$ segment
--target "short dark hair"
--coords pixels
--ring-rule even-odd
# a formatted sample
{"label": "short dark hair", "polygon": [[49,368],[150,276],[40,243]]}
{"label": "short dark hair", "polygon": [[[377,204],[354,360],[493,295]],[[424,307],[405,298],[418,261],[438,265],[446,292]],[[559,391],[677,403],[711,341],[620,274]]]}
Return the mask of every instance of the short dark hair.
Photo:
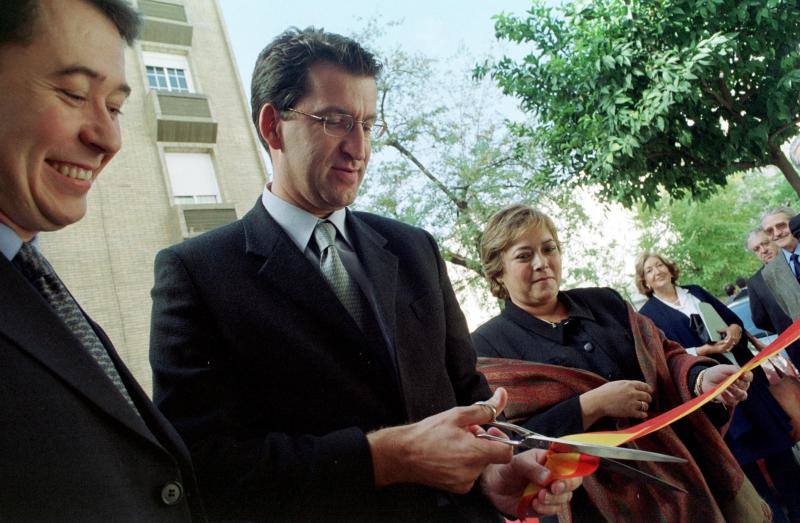
{"label": "short dark hair", "polygon": [[732,296],[734,295],[736,291],[736,287],[732,284],[729,283],[724,286],[724,292],[725,292],[727,296]]}
{"label": "short dark hair", "polygon": [[746,287],[747,287],[747,280],[746,278],[742,276],[738,276],[735,281],[737,287],[742,288],[742,289]]}
{"label": "short dark hair", "polygon": [[[13,44],[27,45],[33,40],[39,2],[38,0],[0,0],[0,45]],[[130,45],[134,42],[140,30],[141,20],[138,13],[124,0],[82,0],[98,9],[116,26],[121,36]]]}
{"label": "short dark hair", "polygon": [[326,62],[342,68],[349,73],[360,76],[377,77],[382,69],[382,65],[376,57],[351,38],[311,27],[301,30],[292,26],[270,42],[260,53],[255,65],[251,86],[251,105],[253,121],[257,129],[260,110],[265,104],[270,103],[279,111],[285,111],[294,106],[307,92],[307,75],[311,66],[320,62]]}

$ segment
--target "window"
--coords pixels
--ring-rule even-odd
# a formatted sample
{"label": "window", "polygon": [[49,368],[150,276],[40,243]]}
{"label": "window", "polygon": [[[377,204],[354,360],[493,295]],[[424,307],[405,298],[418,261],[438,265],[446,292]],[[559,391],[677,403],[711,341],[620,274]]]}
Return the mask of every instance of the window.
{"label": "window", "polygon": [[166,68],[158,66],[146,66],[148,82],[150,88],[155,89],[172,91],[177,92],[189,92],[184,69]]}
{"label": "window", "polygon": [[172,188],[173,202],[177,204],[221,203],[220,195],[217,183],[212,159],[210,154],[206,153],[165,152],[165,159]]}
{"label": "window", "polygon": [[186,56],[172,54],[148,52],[143,52],[143,56],[148,84],[151,89],[175,92],[194,92],[194,88],[188,62]]}

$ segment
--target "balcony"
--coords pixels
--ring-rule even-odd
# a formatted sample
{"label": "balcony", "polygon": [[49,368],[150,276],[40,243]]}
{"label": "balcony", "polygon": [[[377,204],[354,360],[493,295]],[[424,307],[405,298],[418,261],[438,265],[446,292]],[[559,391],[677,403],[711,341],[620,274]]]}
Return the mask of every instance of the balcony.
{"label": "balcony", "polygon": [[233,204],[224,204],[196,204],[176,205],[175,208],[178,213],[178,220],[180,225],[182,237],[185,239],[198,235],[210,230],[237,220],[236,208]]}
{"label": "balcony", "polygon": [[148,94],[148,103],[152,108],[150,126],[156,137],[157,141],[164,142],[199,143],[216,143],[217,131],[217,123],[212,117],[208,99],[204,95],[192,93],[178,93],[166,91],[152,90]]}
{"label": "balcony", "polygon": [[187,18],[184,6],[174,1],[139,0],[138,4],[143,17],[143,23],[140,40],[145,41],[185,46],[191,46],[193,29]]}

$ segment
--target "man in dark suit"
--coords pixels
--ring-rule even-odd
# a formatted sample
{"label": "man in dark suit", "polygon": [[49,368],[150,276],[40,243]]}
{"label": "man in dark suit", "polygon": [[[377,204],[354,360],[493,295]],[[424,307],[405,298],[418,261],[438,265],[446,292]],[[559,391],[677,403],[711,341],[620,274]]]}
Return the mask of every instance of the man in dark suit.
{"label": "man in dark suit", "polygon": [[[285,31],[261,52],[254,71],[252,102],[254,124],[271,157],[275,175],[252,210],[239,221],[160,252],[156,260],[151,343],[155,402],[181,433],[192,452],[207,507],[214,518],[374,521],[496,521],[497,511],[514,512],[523,486],[529,482],[547,483],[540,452],[512,456],[506,445],[475,437],[505,402],[504,390],[493,395],[488,407],[474,404],[492,396],[482,375],[477,372],[469,334],[434,239],[425,231],[386,218],[346,209],[354,200],[370,157],[370,139],[380,131],[376,116],[378,62],[352,39],[311,29]],[[579,483],[558,481],[540,493],[532,508],[547,515],[559,509]]]}
{"label": "man in dark suit", "polygon": [[[798,241],[789,228],[789,220],[797,214],[789,207],[778,207],[767,212],[762,216],[761,225],[765,235],[777,245],[778,251],[770,261],[760,257],[765,264],[748,282],[752,318],[755,325],[764,330],[779,334],[788,328],[800,315],[800,269]],[[795,365],[800,367],[800,344],[795,343],[786,350]]]}
{"label": "man in dark suit", "polygon": [[37,249],[39,231],[54,231],[82,219],[86,209],[86,196],[98,174],[120,148],[119,111],[130,90],[124,79],[124,43],[133,41],[139,25],[138,15],[122,0],[18,0],[2,3],[0,10],[0,287],[3,299],[0,308],[0,521],[188,521],[203,518],[187,451],[180,438],[139,387],[100,328],[85,315]]}

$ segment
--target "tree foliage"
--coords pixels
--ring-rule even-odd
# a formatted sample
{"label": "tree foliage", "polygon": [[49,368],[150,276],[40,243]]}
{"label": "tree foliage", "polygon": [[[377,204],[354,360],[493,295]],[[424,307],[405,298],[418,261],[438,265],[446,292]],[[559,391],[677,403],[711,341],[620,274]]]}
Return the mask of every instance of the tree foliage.
{"label": "tree foliage", "polygon": [[760,215],[768,209],[781,204],[792,204],[798,201],[792,190],[774,170],[770,172],[754,171],[732,176],[727,185],[705,201],[697,201],[691,198],[678,199],[666,198],[650,208],[640,207],[637,218],[642,234],[640,241],[641,251],[654,250],[663,253],[677,262],[682,271],[681,282],[697,284],[718,295],[722,295],[725,284],[734,282],[737,276],[750,277],[761,264],[756,257],[745,250],[745,241],[749,232],[759,226]]}
{"label": "tree foliage", "polygon": [[[512,203],[528,203],[549,212],[565,227],[584,221],[586,216],[581,205],[573,201],[567,191],[545,186],[538,174],[537,155],[529,139],[512,135],[500,110],[503,97],[491,81],[474,81],[471,71],[476,58],[463,49],[451,60],[439,61],[428,56],[399,49],[383,51],[373,44],[372,48],[382,59],[384,70],[378,82],[378,119],[386,126],[387,132],[373,144],[373,157],[359,202],[360,207],[424,228],[435,236],[447,261],[466,269],[466,277],[455,283],[460,286],[483,285],[479,251],[480,237],[488,217],[499,209]],[[374,22],[365,33],[380,36],[386,27]]]}
{"label": "tree foliage", "polygon": [[549,182],[597,185],[603,196],[630,206],[638,202],[655,203],[664,191],[673,198],[687,194],[704,198],[736,171],[775,164],[800,195],[800,177],[779,146],[797,133],[800,120],[800,7],[796,0],[586,0],[567,2],[563,8],[549,8],[544,0],[535,0],[525,19],[501,13],[496,19],[496,37],[529,46],[531,51],[521,60],[506,58],[477,67],[476,76],[490,75],[505,93],[517,96],[535,121],[515,127],[518,134],[535,138],[545,154]]}

